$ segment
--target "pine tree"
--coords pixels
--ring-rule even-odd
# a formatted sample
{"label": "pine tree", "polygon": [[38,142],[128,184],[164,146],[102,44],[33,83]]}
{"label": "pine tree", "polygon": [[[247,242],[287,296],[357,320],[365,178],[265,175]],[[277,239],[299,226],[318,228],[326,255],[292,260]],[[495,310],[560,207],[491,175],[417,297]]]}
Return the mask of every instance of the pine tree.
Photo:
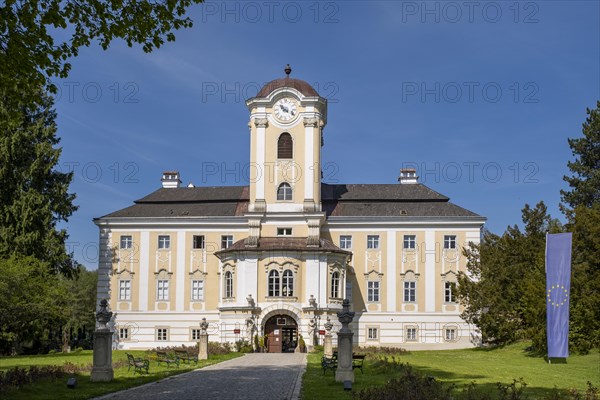
{"label": "pine tree", "polygon": [[575,161],[569,161],[568,166],[573,176],[564,176],[563,178],[569,185],[572,190],[561,190],[562,203],[561,208],[569,218],[573,218],[573,210],[578,206],[590,207],[594,204],[600,204],[600,101],[598,101],[596,109],[586,109],[588,116],[582,127],[583,137],[568,139],[568,143],[575,157]]}
{"label": "pine tree", "polygon": [[73,203],[75,196],[67,191],[73,174],[60,172],[56,168],[61,152],[58,146],[59,140],[56,136],[57,127],[55,122],[56,114],[52,108],[53,102],[50,96],[41,95],[42,102],[36,105],[15,103],[4,97],[5,101],[0,103],[0,178],[0,258],[7,258],[11,255],[32,256],[48,265],[52,271],[62,273],[68,276],[73,274],[75,270],[71,258],[65,249],[66,231],[57,227],[57,222],[66,221],[77,208]]}

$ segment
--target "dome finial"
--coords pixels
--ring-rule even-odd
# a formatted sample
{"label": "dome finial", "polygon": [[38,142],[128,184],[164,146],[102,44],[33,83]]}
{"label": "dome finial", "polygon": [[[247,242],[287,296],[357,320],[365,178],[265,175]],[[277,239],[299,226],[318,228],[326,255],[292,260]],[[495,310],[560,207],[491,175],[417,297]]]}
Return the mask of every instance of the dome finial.
{"label": "dome finial", "polygon": [[284,70],[285,74],[286,73],[288,79],[292,71],[292,69],[290,65],[291,64],[287,64]]}

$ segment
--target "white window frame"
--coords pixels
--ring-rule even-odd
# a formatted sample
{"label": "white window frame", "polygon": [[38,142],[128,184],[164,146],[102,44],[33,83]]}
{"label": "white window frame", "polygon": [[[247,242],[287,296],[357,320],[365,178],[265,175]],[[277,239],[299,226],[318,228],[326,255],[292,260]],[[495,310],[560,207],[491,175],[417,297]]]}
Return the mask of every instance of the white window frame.
{"label": "white window frame", "polygon": [[120,244],[120,249],[132,249],[133,247],[133,239],[131,235],[121,235],[120,237],[120,241],[119,246]]}
{"label": "white window frame", "polygon": [[224,290],[223,295],[224,293],[224,298],[232,298],[234,297],[233,286],[233,273],[230,271],[226,271],[224,274],[223,278]]}
{"label": "white window frame", "polygon": [[232,246],[233,244],[233,235],[221,235],[221,249],[226,249]]}
{"label": "white window frame", "polygon": [[280,228],[277,228],[277,236],[292,236],[292,228],[288,227],[284,227]]}
{"label": "white window frame", "polygon": [[277,201],[292,201],[293,199],[293,190],[292,186],[288,183],[287,182],[283,182],[278,186],[276,195]]}
{"label": "white window frame", "polygon": [[158,249],[161,250],[166,250],[170,249],[170,235],[158,235]]}
{"label": "white window frame", "polygon": [[334,271],[331,275],[331,279],[330,292],[331,298],[341,298],[340,286],[341,282],[341,275],[338,271]]}
{"label": "white window frame", "polygon": [[346,279],[345,294],[345,298],[349,300],[349,301],[352,306],[353,299],[352,292],[353,288],[353,284],[350,278],[350,277],[347,276]]}
{"label": "white window frame", "polygon": [[367,340],[371,340],[375,341],[379,340],[379,328],[377,327],[367,327]]}
{"label": "white window frame", "polygon": [[455,304],[456,302],[456,283],[447,281],[445,282],[444,283],[444,302],[448,304]]}
{"label": "white window frame", "polygon": [[157,301],[169,301],[169,280],[167,279],[158,279],[157,282],[157,291],[156,295]]}
{"label": "white window frame", "polygon": [[455,249],[457,248],[456,244],[456,240],[457,236],[455,235],[444,235],[444,249]]}
{"label": "white window frame", "polygon": [[194,301],[204,301],[204,280],[198,279],[194,279],[191,283],[191,300]]}
{"label": "white window frame", "polygon": [[380,300],[380,295],[381,295],[380,291],[381,287],[380,282],[379,280],[368,280],[367,283],[367,301],[371,303],[378,303]]}
{"label": "white window frame", "polygon": [[200,340],[201,329],[199,328],[192,328],[190,332],[191,341]]}
{"label": "white window frame", "polygon": [[417,342],[418,340],[417,332],[417,327],[411,326],[406,328],[406,341],[409,342]]}
{"label": "white window frame", "polygon": [[[205,239],[205,235],[193,235],[192,242],[192,247],[194,250],[205,249],[206,243]],[[196,240],[198,237],[200,241],[200,245],[199,247],[195,246],[197,245]]]}
{"label": "white window frame", "polygon": [[156,328],[156,341],[169,341],[169,328],[163,327],[159,327],[161,328]]}
{"label": "white window frame", "polygon": [[340,238],[340,248],[343,249],[352,249],[352,235],[341,235]]}
{"label": "white window frame", "polygon": [[404,288],[403,297],[405,303],[415,303],[417,300],[417,282],[412,280],[408,281],[404,281],[403,290]]}
{"label": "white window frame", "polygon": [[289,269],[283,271],[281,282],[281,293],[282,297],[294,297],[294,281],[295,279],[293,271]]}
{"label": "white window frame", "polygon": [[129,329],[127,328],[119,328],[119,340],[129,340]]}
{"label": "white window frame", "polygon": [[453,342],[457,340],[457,334],[456,336],[457,330],[456,328],[447,328],[446,327],[445,332],[444,336],[446,342],[447,341]]}
{"label": "white window frame", "polygon": [[404,235],[403,242],[403,249],[412,250],[416,249],[416,235]]}
{"label": "white window frame", "polygon": [[119,280],[119,301],[130,301],[131,299],[131,280],[129,279],[122,279],[124,280]]}
{"label": "white window frame", "polygon": [[367,249],[379,249],[380,241],[380,235],[367,235]]}

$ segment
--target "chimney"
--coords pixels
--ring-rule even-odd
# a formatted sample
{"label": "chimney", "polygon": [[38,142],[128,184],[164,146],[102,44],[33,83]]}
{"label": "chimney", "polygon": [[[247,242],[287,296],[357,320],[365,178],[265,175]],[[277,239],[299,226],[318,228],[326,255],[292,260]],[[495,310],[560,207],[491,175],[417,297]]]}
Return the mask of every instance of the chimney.
{"label": "chimney", "polygon": [[416,173],[416,169],[412,168],[406,168],[400,170],[400,175],[398,179],[398,181],[402,184],[417,184],[418,178],[418,177]]}
{"label": "chimney", "polygon": [[179,188],[181,183],[179,171],[164,171],[162,177],[161,181],[162,183],[162,187],[165,188]]}

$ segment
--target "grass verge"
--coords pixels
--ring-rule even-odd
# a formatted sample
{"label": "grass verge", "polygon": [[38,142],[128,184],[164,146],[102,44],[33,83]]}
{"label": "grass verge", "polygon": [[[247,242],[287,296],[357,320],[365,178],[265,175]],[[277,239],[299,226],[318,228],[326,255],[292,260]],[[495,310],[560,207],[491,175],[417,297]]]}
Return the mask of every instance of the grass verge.
{"label": "grass verge", "polygon": [[[197,365],[180,364],[180,368],[169,368],[163,365],[159,367],[156,361],[150,361],[149,374],[134,374],[133,368],[129,372],[126,365],[114,369],[114,381],[106,383],[90,382],[90,371],[84,371],[69,375],[77,378],[77,386],[73,390],[66,387],[67,377],[55,380],[45,379],[33,384],[26,385],[21,388],[10,388],[2,394],[2,398],[19,400],[56,399],[87,399],[159,380],[171,376],[224,361],[241,356],[241,353],[230,353],[223,355],[211,355],[209,360],[200,360]],[[19,367],[53,365],[64,365],[66,362],[85,366],[92,363],[92,351],[82,351],[75,353],[63,354],[59,353],[44,355],[10,357],[0,358],[0,371],[7,370],[14,367]],[[117,350],[113,352],[113,363],[120,364],[126,360],[125,351]],[[137,357],[146,357],[146,351],[126,351]]]}

